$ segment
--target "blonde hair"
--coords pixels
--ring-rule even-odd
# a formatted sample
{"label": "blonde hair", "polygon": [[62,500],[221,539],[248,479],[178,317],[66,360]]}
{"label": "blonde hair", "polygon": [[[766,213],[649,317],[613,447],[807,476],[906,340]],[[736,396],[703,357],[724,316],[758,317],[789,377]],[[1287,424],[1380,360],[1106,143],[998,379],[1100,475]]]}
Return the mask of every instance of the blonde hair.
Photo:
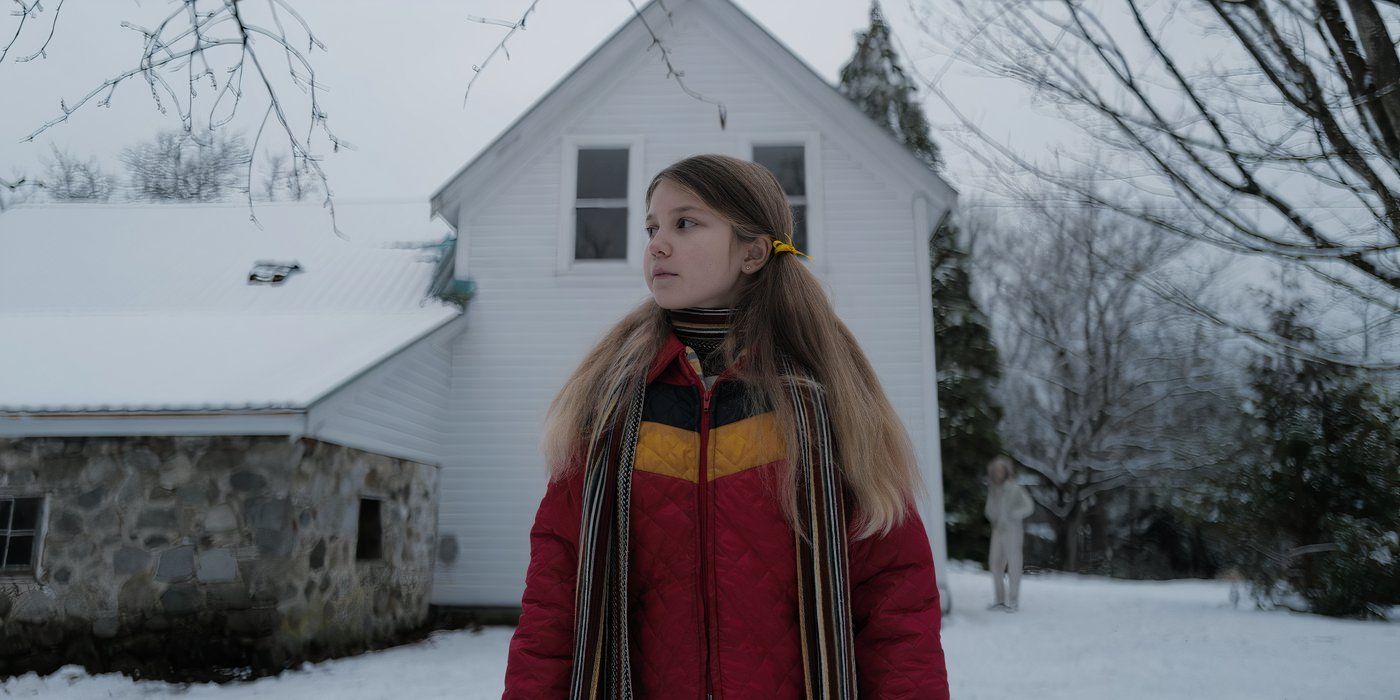
{"label": "blonde hair", "polygon": [[[741,277],[733,325],[719,349],[726,366],[732,366],[740,349],[747,348],[744,364],[732,375],[746,387],[746,400],[759,407],[767,396],[779,430],[787,439],[787,461],[776,492],[788,523],[805,538],[797,519],[795,413],[775,356],[779,349],[809,371],[824,388],[839,468],[856,507],[857,538],[886,534],[911,512],[916,495],[925,491],[909,436],[852,333],[837,315],[819,281],[795,255],[773,255],[758,273]],[[621,409],[629,388],[643,379],[670,332],[667,311],[649,297],[608,330],[567,380],[547,411],[541,447],[554,480],[562,479],[580,467]],[[768,236],[791,244],[792,210],[777,180],[764,166],[726,155],[706,154],[683,159],[656,174],[646,192],[648,204],[656,185],[664,179],[692,193],[729,222],[737,238],[746,243]]]}

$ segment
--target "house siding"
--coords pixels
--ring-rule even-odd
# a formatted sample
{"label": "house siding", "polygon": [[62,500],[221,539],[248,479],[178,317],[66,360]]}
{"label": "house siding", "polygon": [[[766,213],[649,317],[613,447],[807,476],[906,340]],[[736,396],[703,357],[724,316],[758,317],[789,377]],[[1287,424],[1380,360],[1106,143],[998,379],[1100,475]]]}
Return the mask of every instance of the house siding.
{"label": "house siding", "polygon": [[[687,87],[728,106],[728,127],[720,131],[715,107],[685,95],[652,53],[614,81],[609,75],[608,91],[580,109],[561,134],[540,135],[546,142],[516,178],[493,189],[489,202],[462,203],[458,237],[470,240],[470,256],[458,257],[458,274],[474,277],[479,290],[466,315],[467,331],[455,339],[448,410],[453,419],[444,436],[439,533],[458,555],[453,563],[439,562],[434,581],[434,603],[445,605],[518,606],[529,556],[529,530],[547,479],[538,443],[546,407],[584,354],[611,325],[648,295],[639,267],[603,274],[557,270],[563,203],[574,195],[561,189],[564,136],[641,135],[647,183],[651,175],[687,155],[713,151],[749,158],[747,143],[771,134],[816,132],[819,152],[807,154],[820,168],[809,181],[809,199],[820,201],[821,254],[809,264],[829,290],[836,309],[862,344],[884,388],[909,431],[926,480],[939,477],[926,384],[934,381],[925,355],[932,350],[923,313],[916,240],[927,242],[928,231],[914,231],[914,189],[892,186],[888,173],[875,172],[847,149],[834,118],[805,108],[798,94],[746,59],[745,49],[717,36],[694,14],[679,15],[668,46],[676,63],[685,66]],[[645,245],[641,210],[628,213],[633,245]],[[942,527],[941,501],[938,513],[924,513],[931,526]]]}
{"label": "house siding", "polygon": [[460,319],[455,319],[378,364],[314,404],[307,412],[307,434],[319,439],[384,455],[394,456],[434,465],[442,464],[441,436],[449,421],[447,407],[452,368],[453,336],[461,331]]}

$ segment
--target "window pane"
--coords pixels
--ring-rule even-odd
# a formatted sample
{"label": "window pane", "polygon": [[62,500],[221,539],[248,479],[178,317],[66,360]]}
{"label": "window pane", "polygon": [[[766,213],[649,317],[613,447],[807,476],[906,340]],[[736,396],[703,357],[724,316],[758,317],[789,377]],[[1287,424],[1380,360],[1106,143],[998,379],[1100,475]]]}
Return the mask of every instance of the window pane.
{"label": "window pane", "polygon": [[13,520],[11,530],[35,530],[40,498],[22,498],[14,500]]}
{"label": "window pane", "polygon": [[805,148],[802,144],[793,146],[754,146],[754,161],[767,168],[776,176],[785,193],[791,196],[807,195],[805,184]]}
{"label": "window pane", "polygon": [[623,208],[577,208],[576,213],[575,259],[626,259],[626,224],[627,210]]}
{"label": "window pane", "polygon": [[12,504],[12,500],[0,500],[0,532],[4,532],[8,529]]}
{"label": "window pane", "polygon": [[382,559],[382,533],[380,501],[373,499],[361,499],[358,520],[356,559]]}
{"label": "window pane", "polygon": [[30,567],[34,538],[31,534],[22,536],[15,536],[10,538],[4,565],[5,568],[25,568]]}
{"label": "window pane", "polygon": [[808,253],[807,244],[806,205],[792,205],[794,220],[793,245],[804,253]]}
{"label": "window pane", "polygon": [[628,150],[624,149],[580,149],[578,153],[577,198],[581,199],[602,198],[627,198]]}

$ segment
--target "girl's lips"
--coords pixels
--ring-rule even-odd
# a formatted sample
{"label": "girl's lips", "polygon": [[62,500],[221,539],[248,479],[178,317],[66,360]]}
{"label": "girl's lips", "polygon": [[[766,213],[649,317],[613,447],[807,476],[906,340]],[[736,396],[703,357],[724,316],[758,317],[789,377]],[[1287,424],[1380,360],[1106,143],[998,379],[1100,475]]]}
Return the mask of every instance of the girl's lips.
{"label": "girl's lips", "polygon": [[659,279],[675,277],[677,275],[674,273],[662,273],[654,275],[654,279]]}

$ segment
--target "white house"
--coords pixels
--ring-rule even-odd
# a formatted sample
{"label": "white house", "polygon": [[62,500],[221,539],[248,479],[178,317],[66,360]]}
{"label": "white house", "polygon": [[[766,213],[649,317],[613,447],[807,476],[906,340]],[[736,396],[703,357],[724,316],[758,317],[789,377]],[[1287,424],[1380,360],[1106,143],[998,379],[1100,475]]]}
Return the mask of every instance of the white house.
{"label": "white house", "polygon": [[[716,151],[758,161],[778,174],[800,219],[797,243],[865,350],[912,437],[931,497],[921,504],[948,606],[928,240],[956,198],[946,183],[729,0],[671,0],[647,4],[421,205],[338,202],[341,238],[318,205],[259,203],[255,227],[244,205],[43,205],[0,213],[0,508],[0,526],[0,581],[29,587],[14,601],[0,599],[0,623],[52,625],[104,637],[141,634],[150,615],[208,615],[210,624],[269,631],[275,649],[294,655],[329,640],[385,637],[426,617],[428,605],[516,608],[528,563],[530,526],[546,482],[538,435],[548,403],[603,330],[648,295],[642,276],[644,190],[652,174],[689,155]],[[648,27],[657,32],[696,100],[669,77]],[[463,309],[438,297],[471,298]]]}
{"label": "white house", "polygon": [[[929,270],[929,235],[953,205],[955,191],[729,0],[674,0],[649,3],[603,43],[432,196],[432,210],[457,230],[456,277],[475,281],[477,291],[465,314],[466,330],[454,341],[448,423],[442,444],[438,535],[452,561],[439,558],[432,600],[441,605],[518,606],[529,556],[528,530],[546,482],[537,434],[548,402],[602,331],[648,293],[642,278],[644,191],[652,174],[688,155],[715,151],[755,160],[775,169],[805,224],[797,246],[814,257],[805,263],[827,284],[840,315],[856,333],[913,438],[932,497],[921,506],[941,572],[946,569]],[[690,97],[668,73],[646,24],[662,39],[687,88],[727,108],[727,122],[721,126],[716,105]]]}
{"label": "white house", "polygon": [[[44,204],[21,206],[0,215],[0,338],[0,367],[25,369],[0,374],[0,436],[147,434],[284,434],[333,439],[353,447],[436,465],[439,460],[448,368],[447,339],[461,330],[460,308],[429,297],[440,249],[432,245],[450,234],[420,203],[342,202],[337,206],[338,236],[328,211],[315,203],[257,203],[253,223],[247,204]],[[416,372],[395,369],[415,361],[433,368]],[[179,414],[180,419],[166,425],[155,419]]]}
{"label": "white house", "polygon": [[436,508],[454,336],[461,331],[461,309],[428,293],[449,267],[447,227],[429,220],[426,204],[339,204],[340,237],[317,204],[259,203],[255,226],[245,204],[29,204],[0,213],[0,638],[0,675],[50,671],[55,659],[103,670],[149,673],[142,660],[184,666],[277,670],[319,652],[341,655],[389,641],[427,621],[436,551]]}

